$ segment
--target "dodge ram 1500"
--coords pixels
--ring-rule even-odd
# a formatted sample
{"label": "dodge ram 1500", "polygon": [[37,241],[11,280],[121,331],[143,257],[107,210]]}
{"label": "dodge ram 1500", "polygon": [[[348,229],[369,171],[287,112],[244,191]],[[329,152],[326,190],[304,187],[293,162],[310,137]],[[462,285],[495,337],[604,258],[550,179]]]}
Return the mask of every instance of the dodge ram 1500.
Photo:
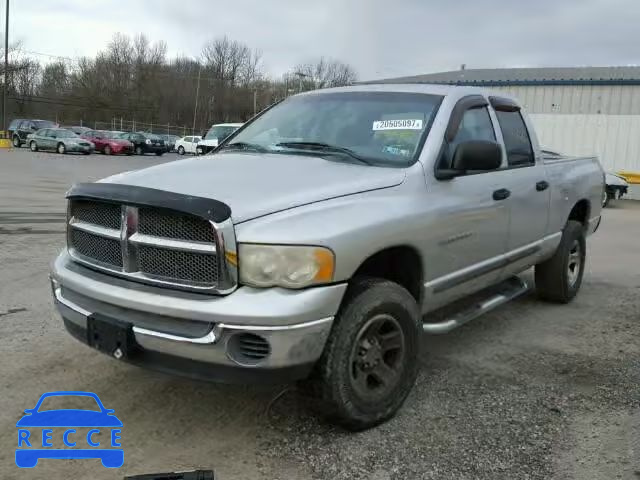
{"label": "dodge ram 1500", "polygon": [[[67,246],[53,264],[51,278],[55,302],[69,332],[81,341],[115,358],[156,369],[225,382],[299,381],[333,419],[351,429],[367,428],[389,419],[400,408],[417,379],[422,333],[445,333],[527,291],[527,284],[516,275],[534,266],[536,291],[543,300],[568,303],[580,288],[585,265],[586,239],[600,224],[604,174],[597,158],[543,158],[532,126],[517,101],[502,93],[467,87],[427,85],[362,85],[315,91],[292,96],[254,118],[221,143],[212,154],[112,176],[97,183],[74,185],[68,193]],[[472,293],[481,300],[466,301]]]}

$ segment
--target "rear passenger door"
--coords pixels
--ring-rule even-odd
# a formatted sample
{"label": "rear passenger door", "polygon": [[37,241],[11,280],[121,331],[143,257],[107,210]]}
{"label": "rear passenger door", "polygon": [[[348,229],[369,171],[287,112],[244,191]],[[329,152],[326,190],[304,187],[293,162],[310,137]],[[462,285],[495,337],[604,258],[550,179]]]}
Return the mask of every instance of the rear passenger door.
{"label": "rear passenger door", "polygon": [[535,153],[538,149],[534,147],[535,138],[531,134],[519,107],[510,100],[492,96],[490,100],[495,113],[506,152],[508,175],[504,176],[505,187],[510,193],[508,200],[511,216],[507,250],[511,255],[511,271],[516,270],[534,259],[539,249],[535,244],[546,235],[550,204],[550,186],[546,177],[546,172],[541,158],[536,158]]}

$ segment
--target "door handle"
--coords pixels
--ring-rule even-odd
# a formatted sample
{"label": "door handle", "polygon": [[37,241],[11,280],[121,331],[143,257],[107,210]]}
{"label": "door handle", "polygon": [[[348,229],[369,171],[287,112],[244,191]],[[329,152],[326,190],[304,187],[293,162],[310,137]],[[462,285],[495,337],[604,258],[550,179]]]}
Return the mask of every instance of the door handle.
{"label": "door handle", "polygon": [[510,190],[503,188],[501,189],[495,190],[493,193],[493,199],[497,201],[503,200],[508,199],[511,193]]}
{"label": "door handle", "polygon": [[542,191],[546,190],[549,186],[549,183],[546,181],[540,181],[536,183],[536,190],[538,191]]}

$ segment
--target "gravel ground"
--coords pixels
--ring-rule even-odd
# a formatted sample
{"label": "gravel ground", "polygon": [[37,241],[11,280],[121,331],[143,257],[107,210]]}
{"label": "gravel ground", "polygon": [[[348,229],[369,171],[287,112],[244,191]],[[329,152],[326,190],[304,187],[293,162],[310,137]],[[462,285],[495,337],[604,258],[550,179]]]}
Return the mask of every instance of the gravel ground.
{"label": "gravel ground", "polygon": [[[285,386],[263,388],[215,385],[176,378],[116,362],[76,342],[65,331],[51,304],[47,275],[48,264],[64,243],[64,192],[73,182],[90,180],[175,159],[175,154],[156,157],[63,156],[22,151],[0,151],[0,389],[0,478],[117,479],[129,474],[200,467],[215,468],[222,480],[260,478],[331,479],[640,479],[640,206],[637,202],[620,202],[605,211],[602,229],[589,241],[589,261],[583,287],[575,302],[567,306],[543,304],[530,294],[446,336],[424,338],[423,367],[416,386],[399,415],[383,427],[352,435],[323,423],[310,413],[307,402]],[[41,461],[35,469],[18,471],[13,462],[16,437],[15,423],[43,392],[54,390],[84,390],[96,392],[108,408],[113,408],[124,424],[125,467],[117,471],[103,469],[97,461]]]}

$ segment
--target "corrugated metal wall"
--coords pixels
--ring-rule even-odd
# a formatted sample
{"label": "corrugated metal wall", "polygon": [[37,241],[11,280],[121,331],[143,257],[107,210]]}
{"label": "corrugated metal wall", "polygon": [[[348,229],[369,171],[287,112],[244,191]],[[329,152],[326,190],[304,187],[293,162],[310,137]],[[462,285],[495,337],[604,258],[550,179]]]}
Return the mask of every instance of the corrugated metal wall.
{"label": "corrugated metal wall", "polygon": [[572,155],[598,155],[603,166],[607,170],[616,171],[625,170],[633,172],[640,172],[640,115],[604,115],[530,114],[541,145],[553,150]]}
{"label": "corrugated metal wall", "polygon": [[496,87],[497,90],[505,91],[519,99],[523,104],[529,113],[598,114],[627,115],[640,114],[640,86],[634,85],[587,85],[565,86],[520,86]]}
{"label": "corrugated metal wall", "polygon": [[630,85],[600,85],[542,86],[520,86],[496,87],[495,89],[507,92],[519,99],[534,122],[541,146],[571,155],[598,155],[604,168],[611,171],[619,171],[623,170],[640,173],[640,86]]}

